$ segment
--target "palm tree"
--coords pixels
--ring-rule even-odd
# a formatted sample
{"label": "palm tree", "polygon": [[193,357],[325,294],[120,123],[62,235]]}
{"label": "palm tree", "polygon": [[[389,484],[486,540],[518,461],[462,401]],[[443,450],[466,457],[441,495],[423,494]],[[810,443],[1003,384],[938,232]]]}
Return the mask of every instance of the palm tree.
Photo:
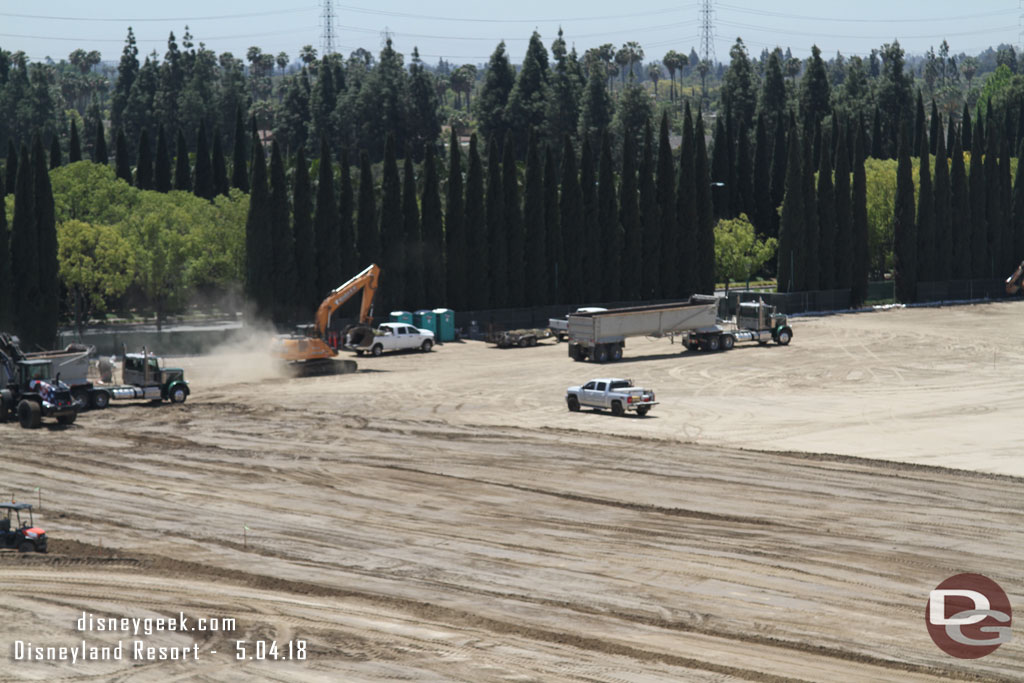
{"label": "palm tree", "polygon": [[648,78],[654,83],[654,94],[656,98],[658,94],[658,82],[662,74],[662,67],[660,63],[655,61],[648,64],[647,71]]}
{"label": "palm tree", "polygon": [[638,42],[634,41],[630,41],[624,45],[628,58],[628,64],[630,71],[630,76],[635,77],[634,69],[634,65],[641,63],[645,56],[644,51]]}
{"label": "palm tree", "polygon": [[687,55],[679,53],[673,50],[669,50],[665,55],[662,62],[667,70],[669,71],[671,83],[670,100],[675,101],[675,75],[678,70],[682,77],[681,70],[687,65],[689,60]]}

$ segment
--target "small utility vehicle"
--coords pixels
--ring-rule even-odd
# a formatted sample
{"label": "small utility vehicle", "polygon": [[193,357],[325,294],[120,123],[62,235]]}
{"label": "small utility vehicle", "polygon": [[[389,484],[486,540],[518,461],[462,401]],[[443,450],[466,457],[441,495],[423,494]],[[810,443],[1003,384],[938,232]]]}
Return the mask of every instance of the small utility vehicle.
{"label": "small utility vehicle", "polygon": [[[27,503],[0,503],[0,549],[15,549],[21,552],[47,552],[47,539],[46,532],[41,528],[35,526],[32,514],[32,505]],[[22,519],[22,512],[27,512],[26,519]]]}

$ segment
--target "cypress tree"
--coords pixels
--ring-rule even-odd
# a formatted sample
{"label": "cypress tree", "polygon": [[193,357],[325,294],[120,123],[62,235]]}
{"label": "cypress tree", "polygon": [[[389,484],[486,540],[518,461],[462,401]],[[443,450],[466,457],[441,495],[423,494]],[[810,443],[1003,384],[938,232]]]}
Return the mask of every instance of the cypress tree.
{"label": "cypress tree", "polygon": [[575,155],[569,136],[565,135],[563,139],[561,189],[562,190],[559,209],[559,222],[565,246],[575,245],[575,248],[564,249],[564,272],[560,274],[560,289],[567,302],[577,304],[583,301],[584,289],[582,285],[583,273],[582,268],[583,262],[581,246],[583,242],[585,231],[583,223],[583,205],[582,192],[578,179]]}
{"label": "cypress tree", "polygon": [[17,151],[12,140],[8,139],[8,145],[5,169],[7,175],[6,179],[5,190],[6,194],[15,194],[19,160]]}
{"label": "cypress tree", "polygon": [[791,123],[788,139],[789,152],[787,161],[786,190],[782,208],[779,233],[777,276],[777,288],[779,292],[787,292],[800,291],[803,287],[803,264],[800,258],[802,245],[805,239],[804,223],[806,216],[804,205],[803,175],[801,171],[801,144],[795,123]]}
{"label": "cypress tree", "polygon": [[445,291],[445,277],[443,267],[443,226],[435,148],[432,144],[427,144],[423,169],[424,178],[423,193],[421,202],[422,230],[423,239],[424,287],[421,299],[429,307],[439,306],[446,300]]}
{"label": "cypress tree", "polygon": [[758,234],[764,236],[771,235],[771,225],[774,208],[771,198],[771,150],[768,140],[764,114],[760,113],[757,118],[755,129],[754,165],[752,177],[752,209],[750,217]]}
{"label": "cypress tree", "polygon": [[62,164],[62,153],[58,136],[54,133],[51,137],[49,168],[52,169],[59,168]]}
{"label": "cypress tree", "polygon": [[871,136],[871,152],[870,156],[877,159],[884,159],[889,158],[884,141],[884,135],[882,131],[881,116],[880,108],[876,105],[874,113]]}
{"label": "cypress tree", "polygon": [[659,207],[657,201],[653,174],[655,170],[653,131],[649,118],[644,125],[643,147],[637,174],[638,180],[640,229],[637,239],[639,251],[638,263],[640,268],[632,273],[640,282],[639,299],[653,299],[660,286],[660,264],[659,251],[661,244]]}
{"label": "cypress tree", "polygon": [[750,147],[750,136],[746,131],[739,135],[737,145],[737,154],[733,172],[733,180],[735,187],[732,194],[733,202],[733,214],[737,216],[741,213],[751,217],[755,216],[756,208],[753,184],[752,153]]}
{"label": "cypress tree", "polygon": [[212,199],[216,193],[214,186],[213,173],[206,131],[205,122],[201,122],[197,134],[194,194],[205,199]]}
{"label": "cypress tree", "polygon": [[116,176],[131,185],[133,181],[131,167],[128,156],[129,156],[126,139],[122,129],[118,129],[115,139],[115,168]]}
{"label": "cypress tree", "polygon": [[466,260],[467,256],[464,205],[464,193],[461,149],[454,128],[450,132],[449,153],[449,165],[445,217],[446,273],[446,305],[458,310],[465,308],[467,279],[466,270]]}
{"label": "cypress tree", "polygon": [[296,153],[293,192],[293,233],[295,248],[295,309],[297,314],[306,317],[316,310],[323,297],[319,295],[317,285],[316,252],[313,228],[313,202],[308,164],[301,145]]}
{"label": "cypress tree", "polygon": [[147,128],[143,127],[140,132],[140,138],[138,144],[138,153],[136,165],[136,174],[135,183],[138,188],[142,190],[152,190],[154,185],[153,170],[153,154],[149,139],[149,133]]}
{"label": "cypress tree", "polygon": [[919,185],[917,223],[916,227],[917,235],[917,272],[918,282],[929,282],[935,280],[935,267],[936,237],[934,207],[934,195],[932,189],[930,166],[930,160],[927,137],[922,137],[920,141],[921,145],[919,149]]}
{"label": "cypress tree", "polygon": [[11,329],[11,298],[13,290],[13,283],[11,275],[10,256],[10,239],[5,208],[6,186],[1,172],[0,174],[0,329]]}
{"label": "cypress tree", "polygon": [[158,130],[156,154],[156,159],[154,169],[154,180],[153,189],[159,192],[166,193],[170,191],[172,185],[171,176],[171,163],[164,128],[161,124]]}
{"label": "cypress tree", "polygon": [[766,235],[770,237],[779,237],[780,215],[778,208],[782,205],[785,193],[785,186],[787,175],[786,163],[788,158],[788,150],[784,117],[779,115],[776,120],[776,126],[773,138],[772,166],[770,182],[770,199],[772,208],[769,227]]}
{"label": "cypress tree", "polygon": [[[936,140],[936,152],[933,196],[934,197],[935,245],[933,253],[933,279],[937,281],[949,281],[952,277],[952,260],[953,256],[952,235],[952,216],[949,169],[944,137],[940,133]],[[938,124],[938,131],[942,130],[941,117]]]}
{"label": "cypress tree", "polygon": [[[582,254],[580,270],[581,284],[580,289],[582,300],[593,301],[598,296],[600,287],[598,281],[601,276],[600,266],[602,246],[598,235],[598,202],[596,180],[596,164],[589,136],[583,138],[580,162],[580,184],[583,216],[581,234],[582,241],[577,248]],[[566,257],[564,256],[559,261],[564,262]]]}
{"label": "cypress tree", "polygon": [[730,209],[728,205],[728,186],[730,182],[728,166],[729,156],[729,148],[723,117],[716,117],[713,144],[711,152],[711,174],[710,181],[712,185],[711,193],[713,198],[714,218],[718,219],[730,217]]}
{"label": "cypress tree", "polygon": [[987,264],[987,236],[988,230],[986,218],[986,180],[984,171],[983,148],[983,131],[980,120],[975,125],[972,144],[977,150],[971,157],[968,195],[970,199],[971,224],[971,236],[970,247],[971,261],[970,278],[984,278],[989,272]]}
{"label": "cypress tree", "polygon": [[106,143],[104,129],[102,121],[97,121],[96,138],[93,150],[93,162],[105,165],[109,163]]}
{"label": "cypress tree", "polygon": [[489,239],[489,257],[491,288],[490,306],[500,308],[506,306],[508,301],[508,241],[502,220],[502,177],[499,147],[496,137],[492,137],[489,143],[488,154],[486,200],[486,222]]}
{"label": "cypress tree", "polygon": [[622,286],[621,271],[624,236],[618,214],[610,136],[608,130],[604,129],[601,134],[601,154],[599,163],[598,200],[598,209],[600,232],[603,247],[602,254],[603,273],[600,279],[602,284],[602,298],[609,302],[622,300]]}
{"label": "cypress tree", "polygon": [[252,182],[246,228],[246,294],[253,303],[256,316],[263,319],[269,318],[271,312],[273,292],[272,267],[273,250],[271,231],[270,198],[267,186],[265,156],[254,138],[254,150],[258,151],[253,158]]}
{"label": "cypress tree", "polygon": [[[366,265],[373,263],[380,264],[380,240],[379,227],[376,210],[376,203],[372,170],[370,159],[366,150],[360,150],[360,174],[357,199],[356,228],[355,232],[359,256]],[[439,243],[437,260],[441,261],[443,257],[443,247]],[[441,270],[442,280],[438,286],[443,293],[443,270]],[[443,301],[444,297],[440,297],[438,305]]]}
{"label": "cypress tree", "polygon": [[340,249],[340,272],[336,283],[330,286],[329,291],[356,274],[369,265],[369,261],[362,263],[363,256],[358,252],[354,218],[355,200],[351,177],[351,167],[347,148],[342,148],[339,164],[340,186],[338,197],[339,226],[338,230]]}
{"label": "cypress tree", "polygon": [[952,158],[952,149],[953,149],[956,137],[956,128],[953,115],[950,115],[947,126],[946,137],[946,144],[945,146],[948,158]]}
{"label": "cypress tree", "polygon": [[[315,263],[315,296],[322,300],[330,292],[356,273],[341,270],[343,258],[340,231],[341,218],[335,194],[333,166],[326,138],[321,137],[317,188],[312,230],[314,247],[313,252]],[[348,171],[343,168],[343,173]]]}
{"label": "cypress tree", "polygon": [[467,235],[467,305],[476,310],[486,307],[490,296],[490,275],[488,267],[489,252],[488,254],[489,239],[484,204],[484,172],[479,150],[478,136],[474,133],[470,138],[469,157],[466,184],[465,222]]}
{"label": "cypress tree", "polygon": [[917,241],[915,232],[915,205],[910,148],[913,141],[910,117],[903,117],[898,145],[897,183],[896,189],[893,228],[894,232],[894,269],[896,298],[903,303],[913,303],[916,298],[917,268]]}
{"label": "cypress tree", "polygon": [[697,269],[699,276],[699,293],[714,293],[715,283],[714,220],[709,171],[702,114],[698,112],[694,136],[695,152],[694,168],[695,172],[695,188],[697,203]]}
{"label": "cypress tree", "polygon": [[527,153],[524,182],[523,219],[526,252],[525,265],[526,296],[525,303],[532,306],[549,303],[548,292],[548,265],[546,225],[544,219],[543,167],[540,157],[536,135],[531,131],[528,137]]}
{"label": "cypress tree", "polygon": [[[836,260],[837,236],[837,200],[832,180],[831,155],[831,140],[828,131],[823,131],[819,154],[817,194],[817,214],[819,229],[819,246],[817,259],[819,274],[818,288],[825,290],[837,289],[837,274],[833,266]],[[837,137],[842,137],[841,131],[837,130]]]}
{"label": "cypress tree", "polygon": [[224,156],[220,132],[215,128],[213,139],[212,156],[211,162],[212,166],[214,190],[215,195],[221,195],[228,196],[230,187],[227,172],[226,161]]}
{"label": "cypress tree", "polygon": [[677,247],[674,253],[666,254],[662,261],[664,274],[667,270],[678,271],[675,288],[664,291],[667,297],[687,297],[698,291],[700,285],[697,263],[697,212],[696,201],[694,132],[692,120],[687,102],[684,115],[682,140],[680,150],[680,164],[676,195],[676,230],[678,234]]}
{"label": "cypress tree", "polygon": [[935,100],[931,100],[931,109],[929,143],[929,151],[931,155],[936,155],[937,143],[943,132],[940,119]]}
{"label": "cypress tree", "polygon": [[232,178],[231,185],[246,193],[249,193],[248,152],[245,128],[241,108],[237,107],[236,112],[233,153]]}
{"label": "cypress tree", "polygon": [[843,121],[836,126],[835,175],[834,187],[835,205],[835,243],[832,267],[834,274],[833,286],[838,289],[852,289],[852,264],[853,232],[852,209],[850,187],[850,164],[846,131],[850,125]]}
{"label": "cypress tree", "polygon": [[911,152],[912,156],[919,156],[922,145],[927,145],[927,136],[925,132],[926,121],[922,95],[921,90],[918,88],[915,109],[914,146]]}
{"label": "cypress tree", "polygon": [[855,139],[851,202],[852,206],[852,248],[851,279],[851,305],[855,307],[862,305],[867,299],[869,270],[870,268],[866,186],[865,159],[866,142],[863,122],[859,120]]}
{"label": "cypress tree", "polygon": [[1015,240],[1012,227],[1011,207],[1012,195],[1012,187],[1010,165],[1008,134],[1000,136],[998,175],[998,201],[999,223],[1001,227],[1000,250],[996,255],[997,274],[1001,274],[1005,271],[1010,272],[1019,262],[1020,255],[1011,252]]}
{"label": "cypress tree", "polygon": [[988,143],[984,160],[985,174],[985,209],[987,229],[987,247],[983,273],[982,277],[996,277],[999,271],[996,267],[1002,254],[1002,230],[1003,218],[1001,210],[1000,193],[1000,182],[998,164],[998,150],[999,142],[997,126],[990,125],[988,132]]}
{"label": "cypress tree", "polygon": [[[402,234],[404,225],[401,200],[401,180],[397,162],[394,135],[388,132],[385,143],[381,189],[380,215],[381,267],[383,272],[388,272],[388,277],[381,280],[378,294],[381,298],[381,302],[385,307],[381,310],[391,310],[403,305],[403,298],[405,291],[405,247]],[[455,264],[449,262],[449,273]]]}
{"label": "cypress tree", "polygon": [[34,137],[32,160],[34,183],[34,205],[33,210],[38,238],[39,258],[38,278],[40,297],[37,307],[39,326],[35,343],[51,349],[56,339],[60,304],[59,299],[60,295],[58,265],[58,245],[56,227],[54,199],[49,174],[48,161],[40,135],[36,133]]}
{"label": "cypress tree", "polygon": [[623,137],[622,168],[620,175],[619,208],[619,221],[622,227],[624,247],[622,254],[622,269],[624,273],[621,284],[621,296],[626,300],[635,302],[641,295],[642,243],[642,228],[638,203],[638,189],[636,167],[636,154],[632,134]]}
{"label": "cypress tree", "polygon": [[971,117],[967,102],[965,100],[961,121],[960,132],[961,130],[961,146],[964,152],[972,153],[973,133],[973,129]]}
{"label": "cypress tree", "polygon": [[651,264],[658,263],[659,271],[659,281],[654,291],[657,298],[672,296],[678,286],[678,265],[669,260],[669,255],[678,253],[678,237],[676,215],[675,182],[676,184],[675,170],[669,138],[669,125],[666,111],[662,117],[660,124],[657,169],[656,196],[660,226],[659,232],[661,244],[652,252],[649,260]]}
{"label": "cypress tree", "polygon": [[22,143],[16,169],[17,177],[14,195],[14,211],[10,239],[11,282],[17,284],[18,295],[11,298],[11,311],[15,333],[19,334],[26,348],[34,348],[35,343],[40,342],[41,313],[40,306],[42,295],[39,278],[40,268],[40,243],[37,227],[38,222],[35,212],[35,181],[30,162],[28,150]]}
{"label": "cypress tree", "polygon": [[192,183],[190,163],[184,136],[180,129],[177,131],[176,146],[174,183],[174,190],[192,192]]}
{"label": "cypress tree", "polygon": [[503,147],[502,168],[502,213],[503,231],[507,240],[508,269],[507,274],[508,296],[508,305],[514,307],[522,306],[524,301],[524,265],[525,257],[524,240],[518,186],[518,176],[515,153],[515,140],[511,129],[506,135]]}
{"label": "cypress tree", "polygon": [[813,167],[817,165],[814,159],[813,141],[811,136],[805,135],[804,140],[802,167],[805,215],[804,228],[805,239],[803,248],[799,250],[798,263],[802,261],[804,274],[802,289],[811,290],[816,290],[820,288],[820,270],[821,263],[819,259],[820,239],[820,228]]}
{"label": "cypress tree", "polygon": [[[411,306],[418,305],[423,294],[423,274],[422,239],[420,229],[420,219],[412,154],[406,153],[403,170],[403,194],[402,198],[403,208],[403,241],[405,245],[406,260],[404,305]],[[486,281],[477,283],[477,287],[483,289],[486,285]],[[472,288],[470,294],[477,294],[477,288]]]}
{"label": "cypress tree", "polygon": [[968,182],[965,166],[961,135],[955,135],[951,157],[950,180],[950,196],[952,231],[952,252],[951,275],[954,280],[962,280],[972,277],[972,251],[973,231],[971,223],[972,216]]}
{"label": "cypress tree", "polygon": [[275,323],[286,323],[292,319],[296,302],[295,242],[290,219],[289,195],[283,160],[276,139],[271,146],[270,191],[271,273],[271,280],[273,289],[272,302],[272,315]]}
{"label": "cypress tree", "polygon": [[82,156],[81,143],[76,120],[73,118],[71,122],[69,146],[69,163],[74,163],[82,160]]}
{"label": "cypress tree", "polygon": [[[548,273],[548,303],[563,303],[564,299],[560,285],[559,279],[565,268],[565,252],[559,222],[559,180],[557,172],[556,154],[550,147],[546,147],[543,185],[544,189],[544,220],[547,233]],[[595,231],[599,230],[599,223],[595,223]],[[601,283],[595,282],[595,292]],[[600,251],[596,257],[600,259]]]}
{"label": "cypress tree", "polygon": [[1012,196],[1012,207],[1010,217],[1010,223],[1013,237],[1012,255],[1013,259],[1024,259],[1024,168],[1020,161],[1024,156],[1024,138],[1022,136],[1018,150],[1018,162]]}

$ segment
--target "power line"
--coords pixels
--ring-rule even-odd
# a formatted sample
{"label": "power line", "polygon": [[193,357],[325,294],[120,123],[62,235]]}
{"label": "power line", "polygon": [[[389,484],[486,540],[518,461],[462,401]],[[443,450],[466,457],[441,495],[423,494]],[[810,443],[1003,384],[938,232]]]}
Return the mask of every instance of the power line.
{"label": "power line", "polygon": [[307,12],[312,8],[306,7],[271,11],[223,15],[199,16],[172,18],[112,18],[90,17],[74,17],[4,13],[0,12],[0,17],[61,21],[90,22],[142,23],[149,22],[189,22],[209,20],[216,20],[252,18]]}
{"label": "power line", "polygon": [[931,22],[974,20],[980,18],[1009,15],[1017,12],[1018,10],[1008,9],[974,13],[969,15],[942,17],[890,18],[869,19],[861,18],[833,17],[824,17],[799,14],[793,14],[769,10],[755,9],[722,3],[719,7],[746,14],[812,21],[858,23],[912,23],[919,24]]}
{"label": "power line", "polygon": [[417,14],[384,10],[369,9],[345,5],[339,5],[343,9],[355,12],[383,16],[453,22],[476,23],[496,23],[500,24],[515,23],[525,23],[530,24],[589,21],[632,18],[640,16],[649,16],[685,12],[697,7],[696,2],[688,5],[662,8],[643,12],[633,12],[625,14],[609,15],[594,15],[581,17],[559,18],[505,19],[486,19]]}

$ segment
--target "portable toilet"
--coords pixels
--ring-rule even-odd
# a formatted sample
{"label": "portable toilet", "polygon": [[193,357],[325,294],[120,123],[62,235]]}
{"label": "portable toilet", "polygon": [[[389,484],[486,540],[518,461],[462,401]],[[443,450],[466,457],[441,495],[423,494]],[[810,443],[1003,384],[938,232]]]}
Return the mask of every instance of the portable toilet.
{"label": "portable toilet", "polygon": [[402,324],[413,325],[413,313],[406,311],[391,311],[389,317],[389,322],[402,323]]}
{"label": "portable toilet", "polygon": [[413,315],[413,324],[418,328],[431,331],[435,334],[436,339],[438,336],[437,321],[435,313],[432,310],[424,309],[415,312]]}
{"label": "portable toilet", "polygon": [[456,340],[455,339],[454,311],[446,308],[439,308],[432,310],[436,317],[437,333],[438,340],[443,343]]}

